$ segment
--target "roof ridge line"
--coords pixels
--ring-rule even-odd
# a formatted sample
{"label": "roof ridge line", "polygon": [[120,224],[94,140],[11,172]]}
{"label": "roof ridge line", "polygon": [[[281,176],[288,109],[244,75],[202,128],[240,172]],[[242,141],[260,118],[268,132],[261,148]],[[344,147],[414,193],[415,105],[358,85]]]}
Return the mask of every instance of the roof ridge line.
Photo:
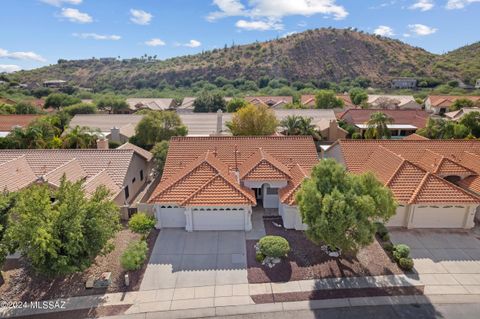
{"label": "roof ridge line", "polygon": [[[17,160],[22,159],[20,158],[25,157],[26,159],[26,154],[23,154],[19,156],[11,159],[2,163],[0,163],[0,166],[2,166],[8,163],[10,163]],[[30,169],[32,169],[31,166]],[[28,166],[30,166],[29,164]],[[28,165],[28,162],[27,163]]]}
{"label": "roof ridge line", "polygon": [[413,193],[408,203],[411,204],[412,204],[417,197],[419,193],[423,187],[428,177],[433,174],[427,171],[426,173],[417,187]]}
{"label": "roof ridge line", "polygon": [[474,197],[480,201],[480,195],[473,194],[459,186],[451,182],[440,177],[435,174],[431,174],[432,176],[433,177],[441,181],[446,183],[456,189],[467,195]]}
{"label": "roof ridge line", "polygon": [[[45,176],[50,174],[69,164],[77,160],[77,158],[75,157],[71,158],[73,159],[68,160],[55,168],[47,173],[46,173],[40,176],[42,177],[46,177]],[[83,168],[82,166],[82,170],[84,170]]]}

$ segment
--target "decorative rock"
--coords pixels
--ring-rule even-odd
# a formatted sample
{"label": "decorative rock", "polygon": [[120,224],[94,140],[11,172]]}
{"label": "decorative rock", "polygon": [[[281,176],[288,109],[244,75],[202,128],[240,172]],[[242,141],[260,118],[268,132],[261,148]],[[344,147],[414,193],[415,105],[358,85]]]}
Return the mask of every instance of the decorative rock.
{"label": "decorative rock", "polygon": [[85,284],[85,288],[88,289],[92,289],[94,286],[94,278],[93,276],[89,276]]}
{"label": "decorative rock", "polygon": [[278,228],[282,228],[282,225],[275,222],[272,222],[273,225]]}
{"label": "decorative rock", "polygon": [[100,277],[98,280],[95,280],[94,285],[95,288],[104,288],[108,287],[111,283],[111,272],[104,272]]}

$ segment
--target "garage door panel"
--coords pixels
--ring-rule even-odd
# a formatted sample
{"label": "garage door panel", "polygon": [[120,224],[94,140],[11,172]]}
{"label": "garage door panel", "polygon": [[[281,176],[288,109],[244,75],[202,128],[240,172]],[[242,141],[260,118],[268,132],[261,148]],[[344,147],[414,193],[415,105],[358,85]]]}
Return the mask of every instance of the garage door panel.
{"label": "garage door panel", "polygon": [[160,211],[160,216],[159,216],[162,228],[185,228],[186,222],[185,209],[183,208],[161,208]]}
{"label": "garage door panel", "polygon": [[193,211],[193,230],[245,230],[245,219],[243,210],[229,211]]}
{"label": "garage door panel", "polygon": [[437,207],[429,206],[424,207],[416,207],[415,209],[414,216],[412,222],[413,226],[417,228],[463,228],[466,211],[466,207],[456,206],[441,206]]}

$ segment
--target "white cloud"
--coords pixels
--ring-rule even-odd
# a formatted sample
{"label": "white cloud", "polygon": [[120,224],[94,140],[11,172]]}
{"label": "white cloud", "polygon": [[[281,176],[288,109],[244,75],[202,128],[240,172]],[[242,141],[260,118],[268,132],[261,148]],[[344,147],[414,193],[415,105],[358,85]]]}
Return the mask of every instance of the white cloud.
{"label": "white cloud", "polygon": [[163,46],[167,44],[162,40],[158,38],[154,38],[144,43],[148,46],[156,47],[157,46]]}
{"label": "white cloud", "polygon": [[433,28],[422,24],[410,24],[412,25],[408,25],[409,30],[413,33],[417,35],[422,36],[430,35],[438,31],[438,29],[437,28]]}
{"label": "white cloud", "polygon": [[85,24],[83,23],[89,23],[93,22],[93,19],[89,14],[81,12],[77,9],[71,8],[62,8],[61,11],[60,16],[67,19],[72,22]]}
{"label": "white cloud", "polygon": [[431,10],[434,6],[434,4],[433,0],[416,0],[418,1],[408,8],[414,10],[427,11]]}
{"label": "white cloud", "polygon": [[143,10],[131,9],[130,12],[131,15],[130,20],[131,21],[136,24],[143,25],[148,25],[151,21],[153,17],[153,15]]}
{"label": "white cloud", "polygon": [[0,47],[0,58],[3,58],[17,60],[29,60],[39,62],[46,62],[46,59],[39,55],[31,51],[27,52],[20,51],[16,52],[9,52],[8,50],[2,49]]}
{"label": "white cloud", "polygon": [[[236,16],[250,18],[251,22],[243,19],[237,21],[237,25],[243,26],[243,29],[250,30],[267,30],[283,28],[282,21],[284,17],[296,15],[305,16],[311,16],[317,14],[321,14],[332,17],[337,20],[345,19],[348,15],[347,10],[342,6],[337,4],[335,0],[298,0],[294,1],[290,0],[248,0],[248,8],[239,0],[214,0],[213,4],[217,6],[219,10],[211,13],[207,17],[207,21],[214,21],[219,18]],[[270,24],[270,28],[266,27]]]}
{"label": "white cloud", "polygon": [[200,42],[197,40],[191,39],[188,43],[184,44],[184,46],[192,48],[195,48],[201,46],[201,42]]}
{"label": "white cloud", "polygon": [[10,65],[0,64],[0,73],[4,72],[8,73],[15,72],[21,70],[21,67],[17,65]]}
{"label": "white cloud", "polygon": [[468,5],[476,2],[480,2],[480,0],[449,0],[446,5],[446,8],[450,10],[457,9],[461,9]]}
{"label": "white cloud", "polygon": [[292,32],[288,32],[282,35],[281,37],[283,38],[299,33],[296,31],[290,31]]}
{"label": "white cloud", "polygon": [[251,31],[254,30],[260,31],[273,30],[281,30],[283,29],[283,25],[278,23],[273,20],[267,21],[252,21],[240,20],[236,22],[236,26],[237,28]]}
{"label": "white cloud", "polygon": [[391,27],[382,25],[380,25],[374,30],[374,34],[387,37],[390,37],[395,35],[394,31]]}
{"label": "white cloud", "polygon": [[74,5],[78,5],[82,3],[82,0],[39,0],[42,2],[50,5],[59,7],[63,5],[64,4]]}
{"label": "white cloud", "polygon": [[94,33],[74,33],[73,36],[83,39],[105,40],[108,40],[117,41],[121,39],[121,36],[117,35],[105,35]]}

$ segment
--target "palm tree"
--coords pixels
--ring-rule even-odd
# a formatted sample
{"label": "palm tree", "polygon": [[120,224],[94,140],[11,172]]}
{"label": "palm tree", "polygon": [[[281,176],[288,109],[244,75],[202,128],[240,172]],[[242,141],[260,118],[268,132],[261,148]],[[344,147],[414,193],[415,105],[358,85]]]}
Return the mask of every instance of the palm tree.
{"label": "palm tree", "polygon": [[95,148],[97,136],[98,132],[92,131],[89,127],[84,127],[76,126],[64,136],[63,141],[62,148],[73,149]]}
{"label": "palm tree", "polygon": [[285,119],[281,121],[281,125],[284,129],[284,135],[310,135],[316,139],[320,139],[321,138],[316,129],[316,125],[312,124],[313,118],[309,117],[305,117],[296,115],[289,115]]}
{"label": "palm tree", "polygon": [[389,139],[391,136],[391,132],[388,127],[388,124],[393,124],[394,120],[383,112],[374,112],[370,117],[370,118],[366,123],[368,127],[365,133],[365,137],[368,139]]}

